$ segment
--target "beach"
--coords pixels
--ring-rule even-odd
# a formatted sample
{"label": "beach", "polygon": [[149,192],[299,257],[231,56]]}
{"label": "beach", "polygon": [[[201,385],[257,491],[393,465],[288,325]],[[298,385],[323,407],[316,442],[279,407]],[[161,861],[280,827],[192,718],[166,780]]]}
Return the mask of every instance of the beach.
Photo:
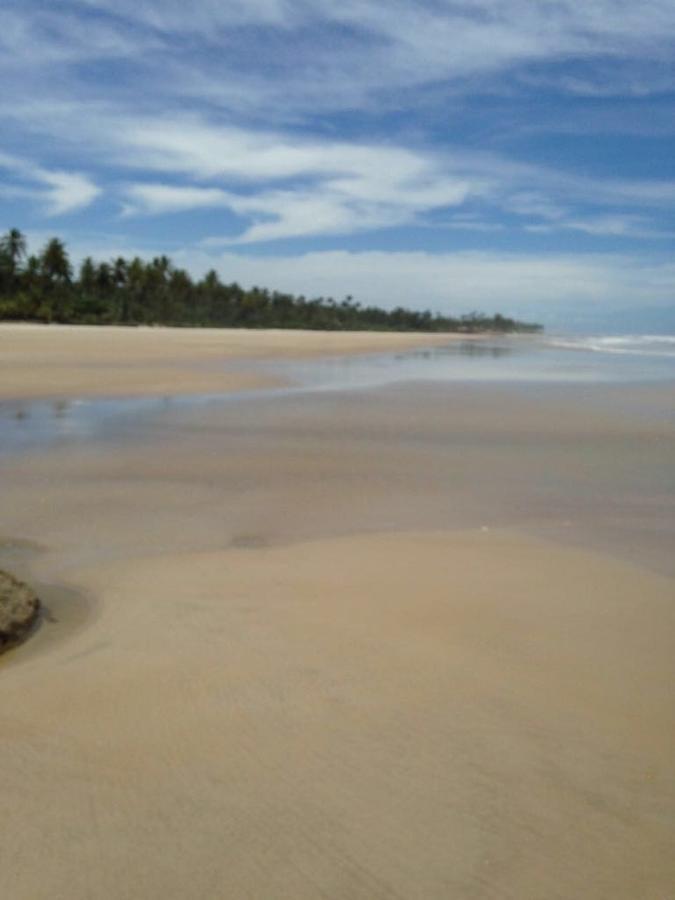
{"label": "beach", "polygon": [[[521,365],[508,346],[484,340],[455,360],[463,376],[443,382],[423,373],[446,358],[414,358],[414,376],[396,380],[397,355],[457,342],[449,336],[1,326],[0,368],[7,452],[0,456],[3,495],[0,564],[34,585],[48,612],[31,640],[1,657],[3,842],[0,851],[0,895],[16,900],[155,898],[561,898],[663,898],[673,893],[675,703],[674,423],[667,411],[673,383],[495,378],[469,379],[470,366]],[[345,358],[337,373],[321,357]]]}
{"label": "beach", "polygon": [[0,397],[12,398],[101,396],[190,393],[239,390],[277,384],[276,380],[245,369],[231,369],[231,363],[244,360],[387,351],[437,345],[442,342],[437,335],[370,332],[334,332],[287,330],[267,330],[107,326],[109,327],[3,323],[0,332]]}

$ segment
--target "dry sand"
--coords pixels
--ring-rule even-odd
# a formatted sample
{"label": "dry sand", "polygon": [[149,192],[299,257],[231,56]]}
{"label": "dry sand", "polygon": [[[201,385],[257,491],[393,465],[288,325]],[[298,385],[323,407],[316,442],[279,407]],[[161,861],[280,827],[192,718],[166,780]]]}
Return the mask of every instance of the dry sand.
{"label": "dry sand", "polygon": [[424,898],[658,898],[670,896],[675,870],[672,854],[673,583],[619,563],[505,533],[363,535],[284,547],[141,559],[80,572],[80,587],[98,598],[94,618],[67,641],[39,640],[2,673],[3,719],[3,832],[0,895],[15,900],[110,898]]}
{"label": "dry sand", "polygon": [[[321,395],[283,395],[170,411],[113,440],[87,442],[0,461],[3,505],[0,565],[32,579],[50,612],[36,636],[0,660],[0,787],[4,815],[0,857],[0,897],[15,900],[180,900],[184,898],[479,900],[661,900],[674,895],[675,613],[672,544],[673,427],[656,415],[630,417],[609,388],[539,392],[426,386]],[[644,388],[647,411],[660,409],[660,395]]]}
{"label": "dry sand", "polygon": [[327,332],[284,330],[200,329],[153,327],[107,327],[18,324],[0,324],[0,398],[56,397],[194,393],[240,390],[277,384],[279,380],[255,371],[228,368],[236,360],[276,358],[385,351],[424,346],[435,346],[452,338],[437,335],[364,332]]}

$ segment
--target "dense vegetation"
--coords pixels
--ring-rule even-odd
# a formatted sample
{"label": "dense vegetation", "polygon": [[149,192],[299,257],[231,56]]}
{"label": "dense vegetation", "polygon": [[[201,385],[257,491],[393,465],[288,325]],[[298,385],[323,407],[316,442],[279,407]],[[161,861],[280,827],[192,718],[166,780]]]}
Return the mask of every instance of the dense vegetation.
{"label": "dense vegetation", "polygon": [[458,331],[470,332],[487,331],[511,332],[539,330],[539,326],[521,322],[499,315],[487,316],[475,312],[458,318],[400,308],[387,311],[374,306],[362,306],[349,297],[340,302],[324,297],[312,299],[255,287],[247,291],[235,283],[223,284],[214,269],[195,283],[186,271],[175,267],[165,255],[146,263],[138,258],[97,263],[86,257],[75,276],[65,245],[57,237],[49,240],[39,255],[27,255],[26,239],[16,228],[0,237],[0,319],[83,324],[158,324],[196,326],[289,328],[336,330]]}

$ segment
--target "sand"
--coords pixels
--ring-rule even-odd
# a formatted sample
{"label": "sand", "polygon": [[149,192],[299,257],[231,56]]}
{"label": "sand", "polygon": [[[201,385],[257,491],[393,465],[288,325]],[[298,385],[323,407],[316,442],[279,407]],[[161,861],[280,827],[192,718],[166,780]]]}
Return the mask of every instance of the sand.
{"label": "sand", "polygon": [[624,565],[505,533],[363,535],[286,547],[142,559],[80,573],[80,587],[98,598],[93,619],[69,640],[39,645],[3,673],[3,858],[0,893],[15,900],[47,898],[274,897],[548,897],[667,897],[675,871],[672,855],[673,621],[672,583]]}
{"label": "sand", "polygon": [[0,897],[16,900],[160,900],[177,898],[364,898],[662,900],[675,892],[675,785],[671,769],[675,740],[675,579],[672,506],[674,426],[661,417],[662,389],[641,388],[637,413],[623,406],[624,389],[536,389],[397,385],[385,390],[265,396],[172,411],[141,421],[133,431],[0,460],[3,505],[0,565],[32,581],[47,608],[47,618],[30,641],[0,658],[0,785],[4,815],[0,859]]}
{"label": "sand", "polygon": [[0,323],[0,398],[102,396],[223,392],[277,385],[281,380],[260,372],[231,367],[233,362],[250,359],[293,358],[331,354],[364,353],[437,345],[453,338],[443,335],[360,332],[326,332],[289,330],[199,329],[156,327],[111,327],[16,324]]}

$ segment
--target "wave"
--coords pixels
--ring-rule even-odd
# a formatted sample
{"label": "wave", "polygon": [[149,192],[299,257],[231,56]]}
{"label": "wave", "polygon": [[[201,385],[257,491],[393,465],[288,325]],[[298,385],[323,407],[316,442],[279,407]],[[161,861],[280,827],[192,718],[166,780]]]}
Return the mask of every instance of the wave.
{"label": "wave", "polygon": [[551,337],[545,340],[547,345],[560,348],[614,354],[626,355],[675,357],[675,335],[632,335],[606,336],[602,335]]}

